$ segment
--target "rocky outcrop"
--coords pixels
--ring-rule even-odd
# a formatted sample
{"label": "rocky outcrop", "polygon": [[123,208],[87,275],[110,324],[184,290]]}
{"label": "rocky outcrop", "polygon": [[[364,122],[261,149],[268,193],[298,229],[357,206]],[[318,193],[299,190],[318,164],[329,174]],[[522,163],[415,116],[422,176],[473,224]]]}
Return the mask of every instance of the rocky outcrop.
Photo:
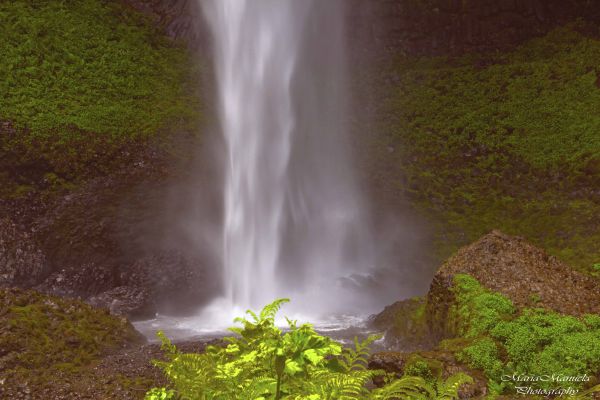
{"label": "rocky outcrop", "polygon": [[137,319],[150,318],[154,316],[156,309],[156,304],[149,294],[146,288],[135,286],[119,286],[95,296],[90,297],[87,302],[96,307],[108,309],[112,315],[126,316]]}
{"label": "rocky outcrop", "polygon": [[0,219],[0,287],[17,286],[31,287],[45,278],[49,272],[48,264],[43,254],[34,241],[29,233],[20,229],[11,219],[5,217]]}
{"label": "rocky outcrop", "polygon": [[371,51],[415,55],[442,55],[503,50],[517,45],[530,38],[542,35],[554,27],[576,19],[581,18],[594,22],[600,21],[600,9],[596,3],[583,0],[377,0],[370,1],[353,0],[349,7],[349,35],[355,43],[364,40],[364,46],[370,47]]}
{"label": "rocky outcrop", "polygon": [[[455,328],[457,304],[464,308],[464,304],[456,301],[455,294],[462,302],[465,291],[473,291],[473,287],[456,289],[461,279],[454,279],[458,275],[478,283],[476,288],[489,294],[493,292],[506,296],[519,309],[543,307],[564,314],[579,316],[586,314],[600,314],[600,280],[578,272],[519,237],[510,236],[497,231],[493,231],[470,245],[462,248],[444,263],[436,273],[427,296],[423,299],[416,298],[395,303],[370,319],[371,326],[386,333],[395,337],[395,342],[388,342],[389,349],[400,350],[374,353],[369,360],[369,368],[382,369],[398,376],[407,375],[446,377],[458,372],[466,373],[474,378],[475,384],[462,388],[461,398],[482,398],[487,394],[486,378],[482,373],[467,366],[459,353],[473,343],[474,337],[463,337],[461,332]],[[418,349],[410,346],[419,338],[429,343],[429,347]]]}
{"label": "rocky outcrop", "polygon": [[384,332],[384,337],[386,348],[401,349],[404,351],[413,351],[433,348],[436,343],[431,340],[425,314],[425,297],[416,297],[410,299],[399,301],[388,306],[380,313],[371,317],[368,322],[373,329]]}
{"label": "rocky outcrop", "polygon": [[538,248],[530,244],[523,238],[506,235],[498,231],[493,231],[472,244],[462,248],[441,267],[434,276],[427,298],[427,320],[431,330],[440,336],[446,336],[443,327],[450,308],[454,302],[453,287],[453,276],[457,274],[469,274],[479,281],[486,289],[506,295],[518,308],[531,307],[543,307],[560,313],[572,315],[593,314],[600,314],[600,280],[580,273]]}
{"label": "rocky outcrop", "polygon": [[[8,289],[0,289],[0,399],[43,399],[126,398],[119,396],[79,396],[82,386],[80,380],[100,358],[106,355],[138,348],[146,342],[145,338],[135,330],[126,319],[109,315],[106,311],[94,308],[80,301],[45,295],[32,290]],[[103,383],[107,388],[115,383],[105,379]],[[60,392],[68,392],[60,396],[56,393]],[[97,378],[104,378],[98,373]],[[90,377],[89,382],[95,381]],[[113,381],[119,377],[112,377]]]}
{"label": "rocky outcrop", "polygon": [[[189,243],[189,235],[178,225],[180,210],[173,211],[171,195],[176,192],[179,198],[184,197],[177,183],[183,174],[172,159],[151,145],[133,145],[122,149],[123,157],[118,167],[67,190],[41,194],[34,192],[18,199],[0,198],[0,214],[13,216],[0,218],[0,286],[33,287],[45,293],[86,300],[95,305],[107,308],[116,314],[137,318],[153,316],[157,312],[184,312],[213,296],[218,285],[205,272],[213,265],[198,257],[199,245]],[[184,204],[192,204],[192,200],[187,199]]]}
{"label": "rocky outcrop", "polygon": [[196,46],[205,44],[207,36],[200,7],[200,1],[194,0],[121,0],[126,4],[150,17],[158,27],[164,31],[170,38],[183,40],[190,44]]}

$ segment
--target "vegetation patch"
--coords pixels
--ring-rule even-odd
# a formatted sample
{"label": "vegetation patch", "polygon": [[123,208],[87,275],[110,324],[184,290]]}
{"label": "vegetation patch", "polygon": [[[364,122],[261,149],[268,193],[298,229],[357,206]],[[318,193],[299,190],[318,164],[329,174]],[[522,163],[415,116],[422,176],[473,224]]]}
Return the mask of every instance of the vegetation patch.
{"label": "vegetation patch", "polygon": [[[528,308],[519,313],[515,313],[515,308],[510,300],[499,294],[491,292],[482,287],[475,279],[467,275],[456,275],[454,279],[454,290],[456,302],[450,317],[459,328],[458,332],[461,338],[443,342],[440,347],[456,351],[457,359],[468,364],[472,368],[483,370],[488,379],[490,391],[497,394],[514,392],[514,382],[503,382],[502,376],[525,375],[543,376],[548,375],[574,377],[587,375],[591,381],[567,382],[571,387],[580,388],[596,384],[595,378],[600,370],[600,315],[585,315],[580,318],[559,314],[543,309]],[[550,381],[535,382],[536,388],[551,389],[560,386],[560,382]]]}
{"label": "vegetation patch", "polygon": [[7,373],[9,380],[51,380],[53,375],[62,372],[75,373],[81,367],[87,366],[108,351],[145,341],[126,320],[109,315],[107,311],[96,309],[79,301],[47,296],[37,292],[14,289],[0,289],[0,346],[1,350],[0,368]]}
{"label": "vegetation patch", "polygon": [[438,248],[440,258],[445,258],[459,247],[494,229],[526,237],[572,265],[588,272],[600,258],[600,251],[596,245],[600,240],[600,206],[597,193],[592,189],[600,184],[600,118],[596,112],[600,107],[600,41],[596,37],[596,28],[578,23],[551,31],[547,36],[529,41],[512,52],[447,58],[398,59],[390,68],[389,75],[394,84],[385,107],[386,135],[379,145],[383,153],[393,148],[392,158],[403,165],[405,180],[399,183],[419,207],[440,223]]}
{"label": "vegetation patch", "polygon": [[0,164],[3,170],[10,171],[10,176],[0,176],[2,180],[11,181],[13,194],[19,196],[29,191],[49,174],[48,185],[61,185],[63,180],[73,180],[85,172],[93,173],[118,155],[124,144],[143,141],[163,133],[179,130],[191,130],[197,127],[200,106],[197,85],[197,68],[183,46],[173,42],[156,29],[145,17],[119,2],[96,0],[35,2],[17,0],[0,4],[0,34],[3,39],[0,45],[0,91],[3,95],[0,99]]}
{"label": "vegetation patch", "polygon": [[453,292],[455,296],[456,302],[452,307],[450,311],[449,321],[452,321],[456,325],[450,328],[455,334],[469,338],[476,337],[488,331],[503,320],[509,318],[515,312],[515,308],[511,301],[506,297],[498,293],[491,292],[486,289],[474,278],[469,275],[463,274],[454,275],[454,281]]}
{"label": "vegetation patch", "polygon": [[[408,376],[398,379],[388,375],[382,387],[371,389],[367,387],[373,377],[384,375],[383,371],[367,370],[368,345],[378,337],[372,337],[361,343],[355,340],[355,348],[345,348],[340,344],[315,332],[310,324],[297,325],[294,321],[288,320],[289,330],[285,333],[274,325],[275,315],[286,299],[280,299],[267,306],[258,314],[248,311],[249,317],[236,319],[243,326],[231,329],[238,336],[226,338],[227,346],[209,347],[204,354],[187,354],[179,352],[164,335],[160,335],[168,357],[167,362],[157,362],[172,384],[172,388],[155,388],[147,393],[146,400],[185,398],[192,400],[209,399],[219,400],[246,399],[308,399],[315,400],[338,399],[389,399],[408,398],[431,399],[457,399],[460,385],[472,382],[472,378],[460,373],[450,377],[445,381],[437,381],[435,385],[420,376]],[[415,373],[426,373],[427,366],[416,360],[413,364]]]}

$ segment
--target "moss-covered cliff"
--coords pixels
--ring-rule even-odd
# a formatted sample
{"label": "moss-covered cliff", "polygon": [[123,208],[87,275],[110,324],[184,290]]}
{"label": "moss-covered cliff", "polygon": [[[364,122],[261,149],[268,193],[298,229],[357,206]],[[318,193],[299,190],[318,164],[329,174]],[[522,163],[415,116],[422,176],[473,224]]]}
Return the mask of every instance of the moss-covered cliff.
{"label": "moss-covered cliff", "polygon": [[600,155],[600,120],[596,112],[600,107],[600,42],[597,28],[581,22],[556,29],[543,37],[530,40],[513,51],[466,55],[458,57],[422,58],[399,57],[388,65],[384,105],[379,116],[382,134],[377,137],[376,152],[399,172],[389,172],[383,185],[404,191],[416,206],[438,225],[438,249],[441,257],[447,256],[460,245],[473,240],[489,230],[497,228],[509,233],[523,235],[576,267],[591,272],[600,259]]}

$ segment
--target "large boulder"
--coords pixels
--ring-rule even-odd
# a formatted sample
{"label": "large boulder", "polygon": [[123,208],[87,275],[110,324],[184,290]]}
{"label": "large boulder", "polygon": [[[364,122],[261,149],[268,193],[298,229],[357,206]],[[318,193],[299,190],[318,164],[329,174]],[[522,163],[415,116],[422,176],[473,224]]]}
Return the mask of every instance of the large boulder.
{"label": "large boulder", "polygon": [[479,281],[482,286],[494,292],[498,292],[508,297],[520,309],[527,307],[543,307],[567,315],[600,314],[600,280],[578,272],[541,249],[534,246],[521,237],[510,236],[497,231],[493,231],[472,244],[462,248],[442,265],[435,275],[427,296],[426,314],[429,327],[438,338],[452,336],[455,332],[449,332],[446,321],[450,307],[454,304],[453,277],[457,274],[469,274]]}

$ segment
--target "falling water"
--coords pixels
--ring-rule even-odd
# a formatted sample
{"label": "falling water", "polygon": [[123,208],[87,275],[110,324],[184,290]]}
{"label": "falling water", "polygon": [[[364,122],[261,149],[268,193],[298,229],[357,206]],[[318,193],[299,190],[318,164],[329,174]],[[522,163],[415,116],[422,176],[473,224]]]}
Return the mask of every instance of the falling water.
{"label": "falling water", "polygon": [[214,39],[214,54],[220,123],[225,145],[224,167],[223,281],[225,297],[230,304],[245,308],[261,306],[277,297],[292,297],[299,310],[311,314],[328,311],[353,304],[349,298],[342,299],[339,290],[355,281],[355,277],[370,267],[369,231],[350,163],[346,134],[346,94],[342,0],[200,0]]}

